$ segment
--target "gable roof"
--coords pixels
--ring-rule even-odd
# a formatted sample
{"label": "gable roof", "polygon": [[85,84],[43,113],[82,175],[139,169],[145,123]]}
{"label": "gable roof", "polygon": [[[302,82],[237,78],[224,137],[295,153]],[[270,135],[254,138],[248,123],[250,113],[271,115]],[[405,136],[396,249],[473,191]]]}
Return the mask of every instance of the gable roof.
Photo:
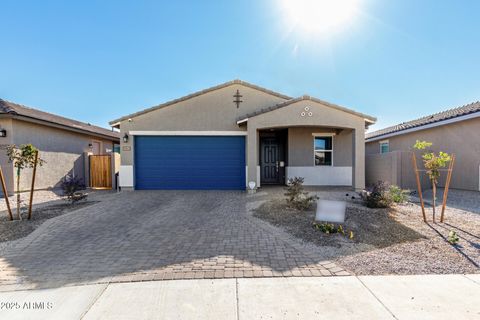
{"label": "gable roof", "polygon": [[0,115],[7,115],[15,117],[22,117],[61,126],[68,130],[79,131],[94,135],[112,138],[115,140],[119,140],[120,134],[117,132],[111,130],[86,123],[63,117],[15,103],[0,99]]}
{"label": "gable roof", "polygon": [[172,105],[198,96],[217,90],[236,84],[239,84],[271,95],[288,100],[293,98],[288,96],[265,88],[237,79],[227,82],[199,91],[195,92],[179,98],[172,100],[166,102],[143,110],[118,118],[109,122],[110,125],[115,126],[119,124],[119,122],[126,120],[130,118],[144,114],[152,111]]}
{"label": "gable roof", "polygon": [[445,111],[437,113],[420,118],[410,121],[402,123],[366,134],[366,139],[375,139],[389,135],[394,135],[403,134],[405,130],[409,130],[415,129],[419,130],[428,125],[436,124],[441,126],[443,121],[458,119],[456,120],[460,120],[464,119],[459,117],[461,117],[478,113],[478,116],[480,116],[480,102],[478,101],[460,107],[449,109]]}
{"label": "gable roof", "polygon": [[245,122],[249,118],[253,117],[282,108],[297,102],[307,100],[319,103],[338,110],[352,114],[357,116],[362,117],[368,122],[373,123],[376,121],[376,118],[362,113],[357,112],[351,109],[327,102],[307,95],[293,99],[265,108],[259,110],[245,115],[237,118],[237,123]]}

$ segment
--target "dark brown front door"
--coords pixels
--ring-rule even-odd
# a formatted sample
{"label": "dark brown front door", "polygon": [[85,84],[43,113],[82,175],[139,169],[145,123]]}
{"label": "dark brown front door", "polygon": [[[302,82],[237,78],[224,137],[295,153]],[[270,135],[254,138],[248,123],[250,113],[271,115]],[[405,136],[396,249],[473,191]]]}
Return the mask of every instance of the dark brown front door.
{"label": "dark brown front door", "polygon": [[261,184],[275,184],[279,183],[279,144],[277,138],[262,138],[261,141],[261,159],[260,163],[261,171]]}

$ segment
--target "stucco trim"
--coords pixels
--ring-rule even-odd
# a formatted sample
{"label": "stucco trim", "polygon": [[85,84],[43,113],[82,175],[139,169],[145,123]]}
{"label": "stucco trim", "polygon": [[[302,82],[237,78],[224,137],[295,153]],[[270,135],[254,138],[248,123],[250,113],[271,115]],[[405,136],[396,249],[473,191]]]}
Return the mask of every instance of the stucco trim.
{"label": "stucco trim", "polygon": [[130,131],[129,134],[135,136],[192,136],[246,136],[248,132],[244,131]]}
{"label": "stucco trim", "polygon": [[480,112],[469,114],[462,116],[458,117],[440,121],[412,128],[402,130],[390,133],[377,136],[370,138],[366,138],[364,142],[372,142],[389,138],[390,137],[396,136],[408,133],[424,130],[445,125],[463,121],[480,117]]}
{"label": "stucco trim", "polygon": [[119,183],[120,187],[132,187],[134,186],[134,182],[133,167],[132,165],[121,165],[119,171]]}
{"label": "stucco trim", "polygon": [[341,167],[321,166],[286,166],[286,175],[287,179],[295,177],[305,177],[304,185],[315,186],[352,186],[352,172],[353,168],[350,166]]}
{"label": "stucco trim", "polygon": [[264,88],[241,80],[237,79],[228,82],[199,91],[193,93],[152,107],[130,114],[111,121],[108,123],[112,126],[119,126],[120,122],[149,112],[181,102],[204,94],[224,88],[233,85],[237,84],[272,95],[278,97],[288,100],[293,98],[286,95]]}
{"label": "stucco trim", "polygon": [[243,123],[248,122],[248,118],[245,119],[241,120],[240,120],[236,122],[238,126],[239,125]]}
{"label": "stucco trim", "polygon": [[327,136],[333,137],[337,134],[333,132],[326,132],[324,133],[312,133],[312,136],[316,137]]}

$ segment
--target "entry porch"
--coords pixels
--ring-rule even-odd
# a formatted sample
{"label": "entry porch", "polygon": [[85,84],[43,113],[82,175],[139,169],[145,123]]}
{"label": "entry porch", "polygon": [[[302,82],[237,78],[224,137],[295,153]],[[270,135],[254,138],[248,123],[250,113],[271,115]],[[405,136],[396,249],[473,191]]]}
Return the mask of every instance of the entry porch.
{"label": "entry porch", "polygon": [[266,185],[284,185],[291,177],[304,177],[304,185],[320,186],[353,186],[354,179],[353,174],[354,153],[353,146],[353,130],[336,128],[320,127],[307,127],[274,128],[258,130],[256,135],[258,143],[256,169],[256,176],[254,181],[258,187]]}

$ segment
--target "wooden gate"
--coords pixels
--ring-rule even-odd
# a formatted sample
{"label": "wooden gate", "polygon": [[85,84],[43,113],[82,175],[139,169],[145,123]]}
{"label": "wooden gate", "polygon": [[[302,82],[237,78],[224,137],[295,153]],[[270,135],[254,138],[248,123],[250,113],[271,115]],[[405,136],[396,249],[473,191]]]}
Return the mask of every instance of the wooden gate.
{"label": "wooden gate", "polygon": [[90,171],[90,187],[98,189],[111,189],[112,187],[111,157],[110,155],[89,155]]}

